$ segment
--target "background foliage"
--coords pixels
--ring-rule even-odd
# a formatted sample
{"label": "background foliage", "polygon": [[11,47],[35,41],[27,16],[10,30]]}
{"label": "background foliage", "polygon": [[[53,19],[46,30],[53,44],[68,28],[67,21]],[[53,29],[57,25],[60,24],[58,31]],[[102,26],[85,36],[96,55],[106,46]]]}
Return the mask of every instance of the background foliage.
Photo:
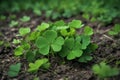
{"label": "background foliage", "polygon": [[32,10],[35,14],[40,16],[44,11],[46,17],[50,17],[50,18],[54,19],[62,17],[68,18],[74,15],[76,15],[80,13],[83,13],[83,16],[88,19],[89,19],[91,15],[96,21],[96,19],[103,22],[109,22],[115,18],[116,17],[120,17],[120,7],[119,5],[120,1],[118,0],[108,0],[110,1],[104,0],[94,0],[90,1],[86,0],[75,0],[73,3],[73,0],[24,0],[26,1],[18,0],[2,0],[0,4],[0,11],[1,11],[0,13],[2,13],[6,12],[11,13],[20,12],[22,10]]}

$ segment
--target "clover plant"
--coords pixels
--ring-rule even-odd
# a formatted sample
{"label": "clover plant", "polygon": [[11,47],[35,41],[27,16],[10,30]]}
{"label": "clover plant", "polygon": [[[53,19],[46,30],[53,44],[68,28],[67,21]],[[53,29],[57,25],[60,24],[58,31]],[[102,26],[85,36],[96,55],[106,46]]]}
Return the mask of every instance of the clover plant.
{"label": "clover plant", "polygon": [[30,17],[28,16],[24,16],[20,19],[23,23],[24,22],[30,21]]}
{"label": "clover plant", "polygon": [[25,35],[30,32],[30,28],[21,28],[19,29],[19,33],[21,36]]}
{"label": "clover plant", "polygon": [[120,24],[115,24],[115,26],[107,33],[110,35],[114,35],[112,36],[117,35],[120,33]]}
{"label": "clover plant", "polygon": [[[24,11],[28,12],[30,10],[32,14],[33,11],[36,15],[41,16],[46,16],[44,17],[54,19],[63,18],[67,18],[71,17],[75,15],[78,16],[81,12],[83,16],[83,17],[88,20],[93,21],[97,21],[95,20],[100,21],[110,23],[113,19],[117,17],[119,18],[120,16],[119,0],[114,0],[116,1],[110,0],[111,1],[101,0],[95,0],[91,1],[85,0],[78,0],[74,2],[71,0],[48,0],[46,4],[46,1],[42,0],[35,1],[35,0],[16,1],[12,2],[8,1],[7,2],[3,0],[2,0],[0,4],[0,9],[1,13],[0,14],[1,16],[5,13],[14,13],[22,11]],[[28,21],[29,19],[29,18],[27,19],[26,17],[21,20],[23,21]],[[0,18],[4,20],[5,18],[6,17],[2,17]],[[51,4],[52,2],[52,6]],[[112,11],[112,15],[111,13]],[[10,5],[12,6],[9,6]],[[42,14],[43,13],[45,14]]]}
{"label": "clover plant", "polygon": [[40,67],[47,68],[45,69],[49,68],[50,64],[48,61],[48,59],[44,58],[43,59],[39,59],[34,62],[36,63],[29,63],[29,67],[28,71],[30,72],[34,72],[37,71]]}
{"label": "clover plant", "polygon": [[21,42],[19,39],[13,39],[13,42],[11,43],[17,44]]}
{"label": "clover plant", "polygon": [[57,52],[61,50],[62,48],[63,43],[64,45],[64,41],[63,37],[59,36],[61,37],[58,36],[56,31],[51,30],[47,30],[44,34],[43,32],[43,35],[39,37],[36,41],[36,43],[35,43],[38,48],[39,48],[39,52],[44,55],[47,55],[49,53],[50,49],[51,47],[53,51]]}
{"label": "clover plant", "polygon": [[12,77],[16,77],[18,74],[21,68],[21,63],[16,63],[18,64],[14,64],[10,65],[8,72],[8,76]]}
{"label": "clover plant", "polygon": [[7,17],[3,15],[0,15],[0,21],[4,21]]}
{"label": "clover plant", "polygon": [[[66,59],[69,60],[76,60],[79,62],[87,62],[91,60],[92,60],[92,58],[91,54],[97,47],[97,45],[93,43],[91,43],[91,38],[90,40],[92,33],[93,35],[93,30],[92,28],[88,26],[84,26],[80,20],[73,20],[70,22],[68,24],[61,20],[53,23],[47,23],[43,22],[40,26],[39,24],[32,32],[30,28],[20,28],[19,31],[19,36],[21,36],[19,40],[20,40],[20,42],[19,44],[16,38],[14,41],[14,43],[18,43],[16,48],[14,51],[15,56],[25,56],[25,57],[29,63],[30,62],[28,71],[30,72],[40,70],[38,69],[42,67],[40,66],[44,66],[44,68],[49,65],[47,63],[49,59],[42,59],[47,56],[55,56],[55,55]],[[77,30],[78,29],[79,29],[82,28],[84,29],[83,32],[79,33],[78,35]],[[35,63],[31,63],[31,62],[35,61]],[[38,59],[39,57],[39,60],[35,60]],[[43,61],[45,60],[45,62]]]}
{"label": "clover plant", "polygon": [[99,76],[97,77],[104,79],[105,78],[114,76],[119,74],[119,69],[114,67],[115,68],[110,67],[110,65],[108,65],[104,62],[99,63],[101,64],[97,64],[93,65],[92,69],[95,74]]}
{"label": "clover plant", "polygon": [[2,40],[0,40],[0,45],[1,47],[4,43],[4,41]]}
{"label": "clover plant", "polygon": [[12,20],[9,25],[10,27],[14,27],[18,25],[19,24],[18,21],[16,21]]}

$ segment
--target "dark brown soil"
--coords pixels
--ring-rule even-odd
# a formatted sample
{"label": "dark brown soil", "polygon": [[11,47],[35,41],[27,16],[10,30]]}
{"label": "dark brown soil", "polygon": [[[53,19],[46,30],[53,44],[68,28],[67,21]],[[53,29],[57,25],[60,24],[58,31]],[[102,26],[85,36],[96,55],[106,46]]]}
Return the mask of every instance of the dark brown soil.
{"label": "dark brown soil", "polygon": [[[116,66],[120,67],[120,63],[118,63],[120,60],[120,35],[113,37],[108,35],[107,32],[115,23],[112,23],[108,25],[104,26],[99,23],[96,22],[92,23],[82,18],[81,17],[80,15],[71,17],[72,18],[66,19],[62,18],[67,22],[72,20],[73,19],[78,19],[82,20],[85,25],[89,25],[94,28],[94,33],[95,33],[92,37],[92,42],[93,42],[97,43],[99,47],[92,55],[94,58],[93,60],[87,63],[81,63],[74,61],[68,61],[61,59],[58,57],[52,57],[50,58],[51,66],[49,70],[47,71],[39,70],[36,74],[34,73],[28,73],[27,70],[28,64],[26,60],[22,58],[20,58],[14,57],[13,52],[13,51],[15,47],[12,43],[12,40],[15,38],[19,28],[22,27],[26,27],[28,26],[32,28],[32,29],[42,22],[48,22],[50,19],[45,18],[44,15],[41,17],[35,16],[31,13],[32,14],[26,13],[31,17],[31,21],[30,21],[26,23],[20,23],[18,27],[16,27],[10,28],[8,24],[10,23],[9,15],[6,21],[1,21],[0,24],[0,33],[4,34],[1,37],[0,35],[0,40],[4,40],[7,45],[7,42],[10,46],[6,46],[6,45],[0,46],[0,80],[32,80],[36,77],[39,77],[40,79],[41,80],[98,80],[98,79],[93,73],[91,69],[92,65],[93,65],[102,61],[105,61],[112,66]],[[13,64],[18,63],[16,62],[21,62],[22,64],[22,68],[18,76],[14,78],[11,78],[7,76],[7,72],[10,65]],[[106,80],[120,80],[120,75],[113,77]],[[21,14],[18,14],[17,19],[18,19],[23,15],[25,15],[25,13]],[[54,21],[56,20],[52,20],[50,21]]]}

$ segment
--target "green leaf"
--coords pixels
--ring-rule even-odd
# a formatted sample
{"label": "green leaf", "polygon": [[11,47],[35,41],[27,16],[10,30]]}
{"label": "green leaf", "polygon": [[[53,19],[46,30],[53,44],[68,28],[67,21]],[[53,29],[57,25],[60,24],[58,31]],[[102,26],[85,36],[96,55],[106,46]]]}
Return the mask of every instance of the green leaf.
{"label": "green leaf", "polygon": [[117,35],[119,33],[114,31],[109,31],[108,34],[111,35]]}
{"label": "green leaf", "polygon": [[87,26],[84,28],[84,35],[92,35],[93,33],[93,29],[91,27]]}
{"label": "green leaf", "polygon": [[64,21],[62,20],[58,21],[56,21],[53,25],[53,29],[56,30],[68,29],[69,27],[70,26],[66,26]]}
{"label": "green leaf", "polygon": [[107,33],[110,35],[118,35],[120,32],[120,24],[115,24],[115,26]]}
{"label": "green leaf", "polygon": [[24,50],[22,46],[18,46],[14,51],[14,55],[17,56],[18,56],[22,55]]}
{"label": "green leaf", "polygon": [[4,41],[0,40],[0,45],[1,47],[4,43]]}
{"label": "green leaf", "polygon": [[54,26],[65,26],[65,22],[62,20],[58,21],[57,20],[54,24]]}
{"label": "green leaf", "polygon": [[28,42],[23,41],[22,43],[21,41],[21,45],[24,50],[29,50],[31,46],[30,45]]}
{"label": "green leaf", "polygon": [[[47,55],[52,47],[53,51],[57,52],[61,50],[62,46],[64,43],[64,39],[61,37],[57,37],[57,32],[52,30],[48,30],[42,34],[44,35],[40,37],[36,40],[36,45],[39,49],[39,52],[44,55]],[[51,47],[51,48],[50,49],[50,47]]]}
{"label": "green leaf", "polygon": [[48,19],[52,14],[52,10],[47,10],[45,14],[45,15]]}
{"label": "green leaf", "polygon": [[74,28],[70,28],[68,32],[66,29],[63,29],[60,31],[61,35],[66,36],[71,36],[75,35],[76,31]]}
{"label": "green leaf", "polygon": [[79,50],[73,50],[68,54],[67,59],[70,60],[77,58],[75,57],[80,57],[82,55],[83,51],[78,49]]}
{"label": "green leaf", "polygon": [[95,64],[92,68],[93,72],[99,76],[97,77],[104,78],[111,77],[119,74],[119,70],[116,68],[111,68],[110,66],[103,62],[102,62],[98,65],[99,64]]}
{"label": "green leaf", "polygon": [[38,25],[36,30],[43,31],[50,27],[48,23],[44,23],[44,22],[40,25]]}
{"label": "green leaf", "polygon": [[68,22],[70,23],[68,25],[73,28],[76,28],[77,29],[82,27],[83,25],[81,21],[79,20],[72,20],[72,22]]}
{"label": "green leaf", "polygon": [[47,30],[43,35],[46,39],[47,37],[47,39],[49,42],[53,42],[57,36],[57,32],[52,30]]}
{"label": "green leaf", "polygon": [[85,63],[93,59],[93,57],[89,55],[84,55],[84,54],[77,60],[80,62],[85,62]]}
{"label": "green leaf", "polygon": [[68,29],[70,27],[68,26],[58,26],[57,25],[56,30]]}
{"label": "green leaf", "polygon": [[66,29],[62,29],[60,32],[62,36],[68,36],[68,33]]}
{"label": "green leaf", "polygon": [[33,11],[36,15],[40,16],[42,14],[40,10],[38,9],[34,9]]}
{"label": "green leaf", "polygon": [[87,20],[89,20],[90,19],[90,15],[85,13],[81,16]]}
{"label": "green leaf", "polygon": [[8,76],[13,77],[19,76],[18,75],[18,74],[21,68],[21,63],[16,63],[18,64],[10,65],[8,72]]}
{"label": "green leaf", "polygon": [[82,49],[86,49],[87,47],[90,43],[90,36],[83,35],[81,36],[82,42]]}
{"label": "green leaf", "polygon": [[44,55],[47,55],[49,53],[49,49],[50,49],[49,43],[47,39],[41,36],[42,37],[39,37],[36,41],[36,43],[35,43],[38,48],[39,48],[39,52]]}
{"label": "green leaf", "polygon": [[26,53],[26,57],[27,61],[31,62],[32,61],[35,59],[35,52],[31,51],[29,51]]}
{"label": "green leaf", "polygon": [[31,29],[29,28],[21,28],[19,29],[19,33],[22,37],[23,36],[27,34],[30,33]]}
{"label": "green leaf", "polygon": [[19,39],[13,39],[13,42],[11,43],[17,44],[21,42]]}
{"label": "green leaf", "polygon": [[16,21],[12,20],[9,25],[11,27],[17,26],[19,24],[18,21]]}
{"label": "green leaf", "polygon": [[30,17],[28,16],[24,16],[20,19],[23,23],[24,22],[30,21]]}
{"label": "green leaf", "polygon": [[53,51],[57,52],[61,50],[62,46],[64,43],[64,39],[62,37],[58,37],[53,43],[51,46],[53,50]]}
{"label": "green leaf", "polygon": [[26,40],[28,41],[35,40],[40,36],[40,32],[36,31],[31,32],[28,36],[27,34]]}
{"label": "green leaf", "polygon": [[39,77],[35,77],[33,80],[40,80]]}
{"label": "green leaf", "polygon": [[81,49],[81,45],[79,41],[75,41],[77,40],[81,40],[77,38],[78,39],[71,38],[67,38],[69,39],[66,39],[62,49],[59,54],[61,57],[67,57],[68,60],[72,60],[79,57],[83,54],[83,51]]}
{"label": "green leaf", "polygon": [[38,70],[41,66],[48,63],[48,59],[44,58],[43,59],[39,59],[34,62],[36,63],[30,63],[29,66],[28,72],[34,72]]}
{"label": "green leaf", "polygon": [[55,11],[52,15],[52,18],[53,20],[59,18],[60,17],[60,13],[56,12]]}
{"label": "green leaf", "polygon": [[75,38],[69,38],[65,40],[65,45],[64,46],[70,49],[72,49],[74,45],[75,40],[73,39]]}

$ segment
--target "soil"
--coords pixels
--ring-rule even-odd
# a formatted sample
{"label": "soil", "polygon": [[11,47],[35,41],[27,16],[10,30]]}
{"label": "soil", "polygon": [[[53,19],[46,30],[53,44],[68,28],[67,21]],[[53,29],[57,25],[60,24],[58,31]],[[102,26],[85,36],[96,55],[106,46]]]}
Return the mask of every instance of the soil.
{"label": "soil", "polygon": [[[36,77],[39,77],[40,79],[41,80],[98,80],[98,78],[93,73],[91,69],[92,65],[93,65],[102,61],[105,61],[112,66],[118,65],[116,66],[120,67],[120,62],[119,64],[120,58],[120,33],[119,35],[114,37],[107,34],[107,32],[116,22],[116,21],[114,21],[110,24],[106,25],[102,25],[101,23],[95,22],[91,22],[82,18],[80,14],[76,16],[74,16],[68,19],[62,18],[60,18],[67,22],[71,21],[73,19],[77,19],[82,20],[85,25],[87,25],[91,26],[94,30],[94,34],[92,37],[92,42],[97,43],[99,47],[98,48],[93,54],[92,52],[93,60],[87,63],[81,63],[74,61],[67,61],[62,59],[58,57],[51,57],[50,59],[51,65],[50,69],[46,71],[40,70],[36,73],[28,73],[27,71],[28,65],[27,61],[23,58],[19,58],[14,56],[13,53],[14,53],[13,51],[15,47],[12,43],[12,40],[15,38],[19,28],[22,27],[26,27],[28,26],[32,28],[33,29],[39,24],[42,22],[46,22],[50,21],[54,22],[55,20],[46,19],[44,15],[40,17],[36,16],[32,13],[25,13],[19,14],[21,13],[17,14],[17,19],[24,15],[27,15],[31,17],[31,19],[29,22],[25,23],[20,22],[19,26],[17,27],[9,27],[10,19],[8,15],[8,17],[5,21],[1,21],[0,24],[0,33],[2,33],[2,37],[0,34],[0,40],[4,40],[6,43],[6,45],[4,45],[0,46],[0,80],[32,80]],[[11,64],[14,64],[18,62],[21,62],[22,64],[22,68],[19,74],[19,76],[12,78],[11,78],[7,75],[8,69]],[[107,80],[120,80],[120,75],[106,79]],[[117,20],[118,23],[120,20]],[[5,46],[8,45],[10,46]],[[59,18],[58,20],[60,20]],[[63,63],[64,61],[64,65]]]}

